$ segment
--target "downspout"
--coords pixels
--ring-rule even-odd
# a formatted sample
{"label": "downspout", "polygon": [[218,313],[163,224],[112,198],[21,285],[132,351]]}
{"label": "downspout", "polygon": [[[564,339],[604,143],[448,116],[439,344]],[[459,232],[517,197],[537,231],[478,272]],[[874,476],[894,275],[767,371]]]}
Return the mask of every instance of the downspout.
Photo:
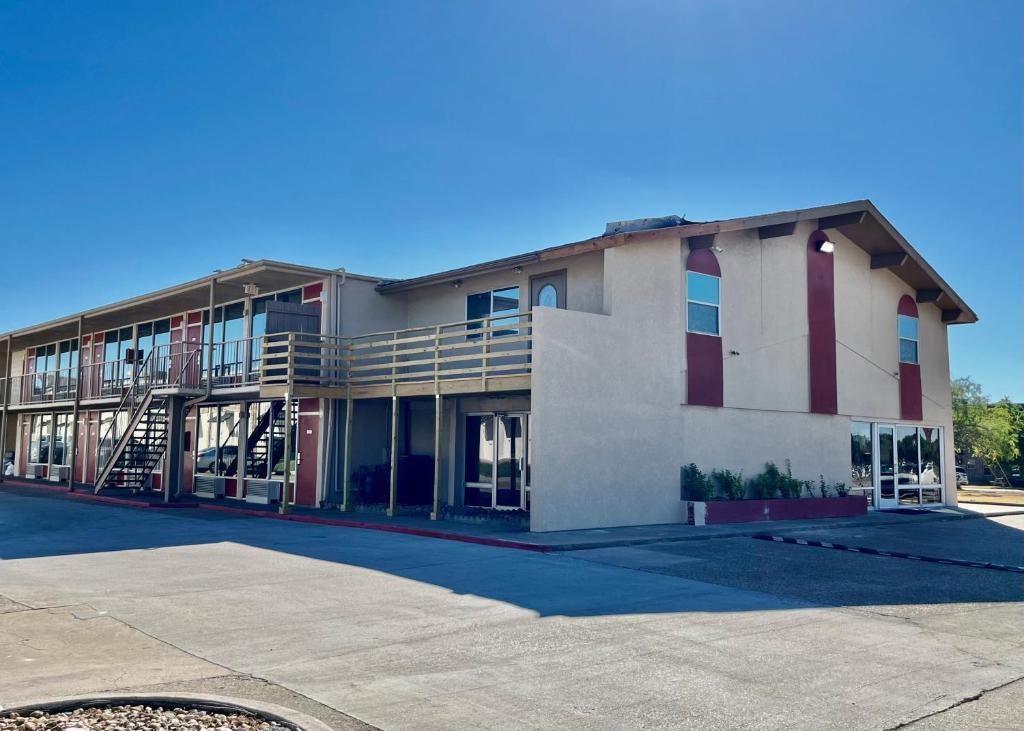
{"label": "downspout", "polygon": [[[329,417],[327,421],[324,447],[325,455],[324,466],[325,480],[332,486],[330,493],[334,497],[338,487],[338,452],[335,442],[338,424],[340,417],[337,407],[337,399],[331,399],[329,406]],[[341,277],[336,273],[330,274],[330,289],[329,330],[327,334],[332,338],[334,343],[340,343],[341,327],[341,289],[345,281],[345,269],[340,268]]]}
{"label": "downspout", "polygon": [[[214,342],[215,298],[215,291],[216,277],[210,279],[209,294],[209,320],[207,350],[207,373],[205,391],[202,395],[186,401],[182,406],[180,417],[182,421],[181,436],[178,443],[178,459],[184,460],[184,447],[185,421],[188,412],[192,407],[209,399],[212,392],[212,373]],[[179,479],[175,497],[181,496],[181,480]],[[184,326],[186,336],[188,327],[187,316],[186,312]],[[179,474],[184,474],[182,469]]]}

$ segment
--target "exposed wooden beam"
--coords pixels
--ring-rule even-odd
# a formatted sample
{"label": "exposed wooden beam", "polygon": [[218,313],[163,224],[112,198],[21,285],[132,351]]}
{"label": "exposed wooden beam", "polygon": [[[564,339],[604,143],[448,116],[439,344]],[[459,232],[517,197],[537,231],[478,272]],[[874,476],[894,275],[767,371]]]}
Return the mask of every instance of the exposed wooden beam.
{"label": "exposed wooden beam", "polygon": [[941,320],[943,323],[947,323],[956,321],[962,314],[962,309],[951,309],[942,311]]}
{"label": "exposed wooden beam", "polygon": [[891,252],[871,255],[871,269],[893,268],[902,266],[908,257],[908,254],[904,251],[899,252]]}
{"label": "exposed wooden beam", "polygon": [[707,234],[689,237],[687,241],[688,246],[691,251],[711,248],[714,244],[716,234]]}
{"label": "exposed wooden beam", "polygon": [[824,217],[818,220],[818,229],[837,228],[844,226],[854,225],[862,223],[867,211],[858,211],[854,212]]}
{"label": "exposed wooden beam", "polygon": [[796,221],[784,223],[764,226],[758,228],[759,239],[765,239],[792,235],[795,231]]}
{"label": "exposed wooden beam", "polygon": [[937,302],[943,294],[942,289],[918,289],[916,293],[916,303],[924,303]]}

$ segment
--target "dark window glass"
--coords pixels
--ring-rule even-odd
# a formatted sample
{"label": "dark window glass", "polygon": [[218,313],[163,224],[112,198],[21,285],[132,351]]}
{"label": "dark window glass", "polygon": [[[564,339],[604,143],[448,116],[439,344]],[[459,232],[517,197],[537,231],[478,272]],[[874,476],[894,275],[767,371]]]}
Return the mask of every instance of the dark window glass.
{"label": "dark window glass", "polygon": [[302,289],[296,289],[278,293],[275,297],[278,302],[296,303],[297,304],[302,302]]}
{"label": "dark window glass", "polygon": [[879,461],[880,497],[884,499],[895,499],[894,470],[894,437],[892,427],[878,427],[878,443]]}
{"label": "dark window glass", "polygon": [[917,427],[898,426],[896,431],[897,447],[897,477],[899,485],[919,485],[918,443]]}
{"label": "dark window glass", "polygon": [[921,427],[920,431],[920,481],[922,485],[936,485],[943,483],[940,442],[941,436],[941,429],[932,427]]}
{"label": "dark window glass", "polygon": [[918,345],[917,341],[900,338],[899,343],[899,356],[900,362],[914,364],[918,364]]}
{"label": "dark window glass", "polygon": [[692,332],[719,336],[718,310],[719,312],[719,307],[690,302],[688,304],[688,329]]}
{"label": "dark window glass", "polygon": [[852,482],[854,486],[862,488],[871,488],[874,484],[872,471],[873,467],[871,424],[862,422],[851,422],[851,446]]}

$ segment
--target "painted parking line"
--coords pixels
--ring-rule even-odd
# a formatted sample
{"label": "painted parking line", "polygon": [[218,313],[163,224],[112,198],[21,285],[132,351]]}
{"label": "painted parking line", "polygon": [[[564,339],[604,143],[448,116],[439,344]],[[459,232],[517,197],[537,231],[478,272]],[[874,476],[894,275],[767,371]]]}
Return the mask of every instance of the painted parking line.
{"label": "painted parking line", "polygon": [[899,558],[918,561],[971,568],[978,568],[1017,573],[1024,573],[1024,566],[1018,566],[981,562],[916,555],[893,551],[887,551],[868,547],[850,546],[842,544],[765,534],[756,534],[751,537],[760,540],[815,547],[887,557]]}

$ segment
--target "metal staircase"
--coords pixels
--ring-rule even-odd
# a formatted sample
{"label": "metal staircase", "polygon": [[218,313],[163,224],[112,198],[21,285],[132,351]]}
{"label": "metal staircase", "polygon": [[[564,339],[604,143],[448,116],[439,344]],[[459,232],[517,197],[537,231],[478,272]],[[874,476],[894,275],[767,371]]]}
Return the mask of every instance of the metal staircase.
{"label": "metal staircase", "polygon": [[[247,465],[245,475],[268,475],[267,468],[273,468],[283,451],[283,441],[285,425],[284,403],[280,401],[272,401],[269,409],[261,416],[259,421],[251,430],[247,439],[246,454]],[[269,429],[272,439],[263,439]],[[273,454],[269,454],[269,449],[273,449]]]}
{"label": "metal staircase", "polygon": [[[101,438],[100,444],[116,441],[105,464],[101,465],[95,481],[95,494],[107,487],[130,488],[136,490],[145,488],[151,474],[166,452],[168,431],[170,426],[168,407],[169,397],[166,393],[158,393],[153,389],[180,386],[182,374],[186,372],[198,350],[183,359],[181,369],[172,377],[152,357],[152,350],[136,371],[111,419],[110,425]],[[116,434],[119,415],[129,414],[124,434]]]}

